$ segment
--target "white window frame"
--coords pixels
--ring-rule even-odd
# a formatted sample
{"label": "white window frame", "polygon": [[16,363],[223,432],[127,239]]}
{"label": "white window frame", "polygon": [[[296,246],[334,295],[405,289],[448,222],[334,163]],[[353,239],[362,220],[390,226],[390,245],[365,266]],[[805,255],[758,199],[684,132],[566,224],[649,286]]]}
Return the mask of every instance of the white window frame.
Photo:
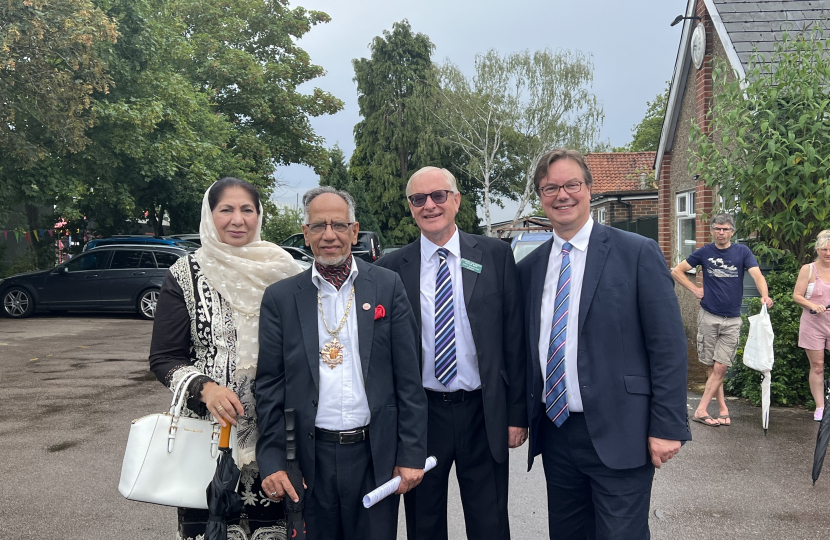
{"label": "white window frame", "polygon": [[606,223],[606,208],[604,207],[598,207],[596,210],[596,219],[595,217],[596,222],[601,223],[599,224],[605,225]]}
{"label": "white window frame", "polygon": [[676,203],[677,245],[677,263],[685,259],[683,256],[683,248],[687,245],[682,236],[683,226],[683,221],[696,219],[695,206],[695,190],[676,193]]}

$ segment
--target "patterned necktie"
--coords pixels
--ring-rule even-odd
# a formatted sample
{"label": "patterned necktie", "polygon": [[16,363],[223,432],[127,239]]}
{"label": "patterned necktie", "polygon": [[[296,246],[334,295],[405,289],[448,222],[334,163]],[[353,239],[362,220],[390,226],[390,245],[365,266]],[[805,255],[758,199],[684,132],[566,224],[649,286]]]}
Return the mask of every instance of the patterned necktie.
{"label": "patterned necktie", "polygon": [[557,427],[561,426],[569,416],[565,375],[565,342],[566,342],[571,270],[569,253],[572,248],[571,244],[567,242],[563,245],[562,251],[563,255],[555,299],[555,307],[548,351],[546,370],[545,391],[545,397],[546,413]]}
{"label": "patterned necktie", "polygon": [[438,248],[438,254],[440,259],[436,282],[435,297],[434,301],[435,309],[435,376],[446,388],[454,380],[457,374],[455,334],[453,292],[452,282],[447,262],[448,250],[444,248]]}

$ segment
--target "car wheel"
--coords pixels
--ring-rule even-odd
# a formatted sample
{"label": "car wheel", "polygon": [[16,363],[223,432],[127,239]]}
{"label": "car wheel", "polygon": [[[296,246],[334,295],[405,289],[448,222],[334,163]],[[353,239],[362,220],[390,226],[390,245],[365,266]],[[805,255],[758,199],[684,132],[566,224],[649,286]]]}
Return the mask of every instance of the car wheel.
{"label": "car wheel", "polygon": [[13,287],[5,292],[2,299],[3,305],[3,311],[6,316],[13,318],[23,318],[28,317],[33,314],[35,306],[34,300],[29,292],[25,289],[17,287]]}
{"label": "car wheel", "polygon": [[137,309],[140,316],[145,319],[149,320],[153,320],[155,316],[156,307],[159,295],[159,289],[148,289],[141,294],[137,303]]}

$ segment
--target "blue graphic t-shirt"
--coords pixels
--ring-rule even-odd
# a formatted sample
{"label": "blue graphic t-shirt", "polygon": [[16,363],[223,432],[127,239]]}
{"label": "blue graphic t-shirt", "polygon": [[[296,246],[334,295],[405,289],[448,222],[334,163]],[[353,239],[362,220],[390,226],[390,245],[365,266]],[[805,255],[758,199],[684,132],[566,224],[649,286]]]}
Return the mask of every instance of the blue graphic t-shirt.
{"label": "blue graphic t-shirt", "polygon": [[688,257],[686,261],[692,267],[703,266],[703,280],[704,296],[700,303],[702,308],[711,313],[724,317],[740,317],[740,308],[743,295],[743,283],[744,271],[759,265],[748,247],[741,244],[732,243],[729,248],[721,250],[713,242],[697,250]]}

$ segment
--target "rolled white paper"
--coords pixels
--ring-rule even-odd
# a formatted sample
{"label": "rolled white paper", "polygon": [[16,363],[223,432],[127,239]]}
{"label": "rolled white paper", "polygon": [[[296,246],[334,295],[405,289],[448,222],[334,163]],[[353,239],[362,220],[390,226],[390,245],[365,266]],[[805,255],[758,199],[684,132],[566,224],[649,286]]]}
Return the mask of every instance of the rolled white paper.
{"label": "rolled white paper", "polygon": [[[369,508],[380,501],[394,493],[398,489],[401,480],[400,476],[396,476],[389,481],[380,486],[363,497],[363,504],[365,508]],[[435,456],[431,456],[426,459],[424,470],[425,473],[434,468],[437,464],[437,460]]]}

